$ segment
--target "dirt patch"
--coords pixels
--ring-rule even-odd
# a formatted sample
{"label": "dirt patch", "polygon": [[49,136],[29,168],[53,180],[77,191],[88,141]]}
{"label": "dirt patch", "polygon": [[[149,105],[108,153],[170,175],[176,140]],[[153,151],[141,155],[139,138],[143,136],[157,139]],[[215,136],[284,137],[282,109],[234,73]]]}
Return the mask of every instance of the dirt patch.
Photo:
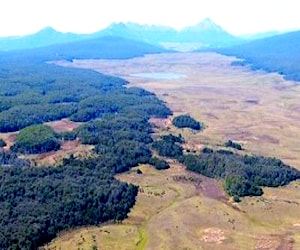
{"label": "dirt patch", "polygon": [[277,249],[277,248],[279,244],[279,240],[277,238],[269,236],[262,236],[256,239],[256,241],[255,250],[270,250]]}
{"label": "dirt patch", "polygon": [[78,122],[74,122],[67,119],[61,119],[63,120],[49,122],[45,123],[47,125],[53,128],[56,132],[60,133],[61,132],[68,132],[73,130],[81,125],[83,123]]}
{"label": "dirt patch", "polygon": [[207,243],[221,244],[225,239],[226,239],[225,234],[221,229],[217,228],[206,228],[202,233],[201,240]]}
{"label": "dirt patch", "polygon": [[218,200],[223,201],[228,201],[228,199],[224,191],[219,183],[215,180],[201,175],[201,182],[199,186],[199,190],[205,196],[209,198]]}
{"label": "dirt patch", "polygon": [[0,133],[0,138],[4,140],[5,141],[7,145],[4,148],[4,150],[8,150],[14,143],[16,139],[18,132],[11,132],[7,133]]}
{"label": "dirt patch", "polygon": [[171,123],[172,125],[171,119],[167,118],[150,118],[150,122],[154,127],[159,129],[162,130],[166,130],[170,129]]}
{"label": "dirt patch", "polygon": [[39,166],[51,165],[55,165],[59,164],[62,160],[64,158],[72,154],[76,156],[83,157],[87,157],[90,153],[93,147],[89,145],[84,145],[80,144],[79,140],[76,140],[72,141],[66,141],[62,142],[61,148],[57,151],[52,151],[41,154],[31,155],[27,155],[23,157],[30,160],[36,165]]}

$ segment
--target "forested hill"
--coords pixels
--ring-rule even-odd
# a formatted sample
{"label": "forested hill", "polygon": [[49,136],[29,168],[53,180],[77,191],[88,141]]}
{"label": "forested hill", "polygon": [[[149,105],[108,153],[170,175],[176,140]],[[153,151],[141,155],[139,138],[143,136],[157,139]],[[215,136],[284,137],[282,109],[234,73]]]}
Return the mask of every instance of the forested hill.
{"label": "forested hill", "polygon": [[53,60],[59,60],[63,59],[67,60],[78,59],[126,59],[134,57],[142,56],[146,54],[153,54],[165,52],[169,51],[157,45],[151,45],[147,43],[139,41],[118,37],[111,36],[101,37],[102,38],[84,40],[67,43],[59,44],[38,48],[22,50],[18,50],[3,52],[0,53],[0,59],[10,62],[13,60],[18,61],[20,60],[30,62],[43,62]]}
{"label": "forested hill", "polygon": [[250,64],[253,69],[262,69],[271,72],[277,72],[284,75],[288,79],[300,81],[300,31],[295,31],[297,32],[292,32],[255,41],[242,45],[224,49],[216,50],[221,54],[237,56],[237,57],[245,60],[246,61],[236,64]]}

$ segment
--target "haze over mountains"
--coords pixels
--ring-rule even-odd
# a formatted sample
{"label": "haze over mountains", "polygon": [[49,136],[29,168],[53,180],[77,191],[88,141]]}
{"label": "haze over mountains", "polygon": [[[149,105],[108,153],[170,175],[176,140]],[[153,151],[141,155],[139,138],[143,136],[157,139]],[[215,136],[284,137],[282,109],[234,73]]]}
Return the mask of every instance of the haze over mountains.
{"label": "haze over mountains", "polygon": [[187,27],[179,31],[169,27],[150,25],[142,25],[134,23],[114,23],[107,27],[107,28],[91,34],[85,34],[63,33],[57,31],[50,27],[45,28],[34,34],[25,36],[0,38],[0,50],[5,51],[19,49],[24,49],[42,47],[54,44],[66,43],[89,39],[93,39],[105,36],[116,36],[145,42],[157,45],[172,46],[172,44],[181,43],[195,43],[197,48],[204,47],[222,47],[237,44],[241,42],[240,38],[235,37],[224,30],[210,19],[206,18],[201,22],[194,26]]}
{"label": "haze over mountains", "polygon": [[287,78],[299,81],[300,77],[298,73],[300,70],[297,65],[300,65],[300,32],[295,31],[286,33],[270,32],[256,34],[242,38],[231,35],[210,19],[207,18],[196,25],[184,28],[179,31],[166,26],[144,25],[133,23],[113,23],[106,28],[97,32],[90,34],[84,34],[64,33],[57,31],[50,27],[45,28],[34,34],[25,36],[0,38],[0,51],[4,58],[15,58],[26,57],[28,61],[40,61],[65,59],[67,60],[93,58],[117,59],[122,59],[149,54],[176,51],[195,51],[212,50],[223,54],[236,56],[245,60],[242,64],[251,64],[252,69],[261,69],[274,72],[278,72],[286,76]]}

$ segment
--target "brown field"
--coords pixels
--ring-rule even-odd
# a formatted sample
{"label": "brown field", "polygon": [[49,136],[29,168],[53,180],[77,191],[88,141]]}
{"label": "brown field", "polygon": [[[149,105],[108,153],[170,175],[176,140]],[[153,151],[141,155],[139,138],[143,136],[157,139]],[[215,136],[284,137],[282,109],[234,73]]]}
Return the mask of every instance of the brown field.
{"label": "brown field", "polygon": [[[58,64],[69,66],[91,68],[101,72],[123,77],[130,82],[132,86],[138,86],[154,92],[173,110],[174,114],[189,113],[206,125],[206,129],[201,134],[190,134],[188,139],[196,143],[212,144],[216,145],[221,144],[228,139],[232,139],[243,144],[246,149],[254,153],[275,156],[296,167],[300,168],[300,104],[299,100],[300,94],[300,86],[290,81],[286,81],[276,73],[254,72],[244,67],[231,67],[230,63],[235,59],[212,53],[179,53],[175,54],[149,55],[144,57],[127,60],[80,60],[73,63],[62,62]],[[133,74],[145,72],[169,72],[185,74],[185,78],[170,80],[148,79],[131,76]]]}
{"label": "brown field", "polygon": [[55,131],[59,133],[62,132],[68,132],[73,130],[78,127],[83,123],[79,122],[74,122],[70,120],[66,119],[61,119],[63,120],[54,121],[45,123],[45,125],[47,125],[51,127]]}
{"label": "brown field", "polygon": [[160,172],[148,166],[139,166],[143,173],[142,175],[136,174],[135,168],[131,172],[118,175],[118,179],[139,185],[139,192],[136,205],[130,213],[128,218],[120,224],[109,224],[97,227],[90,227],[79,229],[69,232],[65,232],[46,247],[47,250],[62,249],[92,249],[93,245],[99,249],[199,249],[220,249],[224,250],[241,249],[299,249],[300,245],[300,184],[296,182],[288,186],[275,189],[265,189],[265,196],[245,198],[240,204],[233,203],[224,193],[220,183],[214,180],[186,171],[182,165],[173,164],[169,170]]}
{"label": "brown field", "polygon": [[[120,180],[137,184],[140,188],[136,204],[125,221],[120,224],[109,224],[97,227],[84,228],[64,233],[50,244],[47,249],[225,249],[257,249],[262,250],[271,249],[292,250],[300,249],[300,181],[278,188],[265,188],[263,197],[247,197],[237,204],[232,202],[224,193],[219,182],[188,172],[180,165],[172,163],[169,170],[159,172],[147,166],[139,166],[144,174],[138,176],[134,170],[118,176]],[[92,60],[76,61],[71,65],[65,62],[59,62],[63,65],[91,68],[110,74],[121,76],[130,81],[132,86],[138,86],[155,92],[174,111],[174,115],[188,113],[204,123],[206,128],[203,132],[197,133],[175,129],[168,120],[152,119],[158,132],[167,131],[182,133],[188,142],[187,147],[199,149],[204,145],[221,146],[225,140],[232,139],[243,144],[247,152],[275,156],[300,169],[300,111],[300,85],[284,80],[280,75],[261,72],[253,72],[246,68],[229,66],[233,58],[210,53],[200,54],[182,54],[149,55],[145,57],[128,60]],[[185,78],[170,80],[158,80],[133,77],[132,74],[144,72],[171,72],[185,74]]]}

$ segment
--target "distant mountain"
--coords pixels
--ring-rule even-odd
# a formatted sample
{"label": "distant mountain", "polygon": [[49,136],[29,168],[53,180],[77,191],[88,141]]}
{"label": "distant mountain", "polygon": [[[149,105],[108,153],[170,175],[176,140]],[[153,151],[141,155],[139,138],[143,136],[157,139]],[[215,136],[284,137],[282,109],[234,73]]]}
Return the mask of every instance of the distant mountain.
{"label": "distant mountain", "polygon": [[202,43],[204,47],[222,47],[231,45],[236,44],[242,42],[238,38],[230,34],[223,29],[218,25],[214,23],[211,19],[208,18],[206,19],[194,26],[184,28],[184,29],[179,32],[180,38],[181,41],[186,42],[198,42]]}
{"label": "distant mountain", "polygon": [[148,25],[142,25],[134,23],[114,23],[109,26],[105,29],[94,34],[100,36],[117,36],[131,39],[140,40],[150,43],[154,44],[158,44],[164,41],[169,38],[176,39],[177,31],[169,27],[162,26]]}
{"label": "distant mountain", "polygon": [[263,39],[253,41],[246,44],[218,50],[217,51],[223,54],[236,56],[240,58],[245,60],[234,64],[250,64],[253,69],[261,69],[272,72],[277,72],[283,75],[288,79],[300,81],[300,31],[296,31]]}
{"label": "distant mountain", "polygon": [[140,56],[147,54],[152,54],[166,52],[169,51],[160,46],[151,45],[144,42],[118,37],[113,37],[102,37],[94,39],[88,39],[67,43],[57,44],[39,48],[8,51],[0,53],[0,57],[1,63],[8,59],[8,61],[17,60],[25,60],[29,62],[40,62],[66,59],[64,60],[83,59],[125,59]]}
{"label": "distant mountain", "polygon": [[57,31],[52,28],[48,27],[34,34],[25,36],[0,38],[0,51],[18,50],[23,49],[37,48],[56,44],[60,44],[95,38],[110,36],[122,37],[128,39],[142,41],[148,43],[170,47],[186,46],[186,44],[192,44],[195,48],[222,47],[238,43],[242,40],[231,35],[225,31],[219,26],[209,19],[205,19],[197,25],[185,28],[179,31],[169,27],[154,25],[142,25],[134,23],[114,23],[102,30],[91,34],[86,34],[62,33]]}
{"label": "distant mountain", "polygon": [[198,24],[194,26],[187,27],[179,31],[172,28],[163,26],[147,25],[141,25],[133,23],[114,23],[102,31],[98,32],[98,35],[115,35],[132,39],[141,40],[149,43],[156,44],[170,45],[176,43],[189,43],[198,44],[198,47],[219,47],[231,45],[239,43],[240,39],[233,36],[228,33],[215,23],[211,20],[207,18]]}
{"label": "distant mountain", "polygon": [[66,43],[81,40],[85,38],[85,35],[80,35],[72,33],[62,33],[57,31],[50,27],[47,27],[34,34],[24,36],[14,37],[0,38],[0,50],[4,51],[20,49],[25,49],[41,47],[61,43]]}

